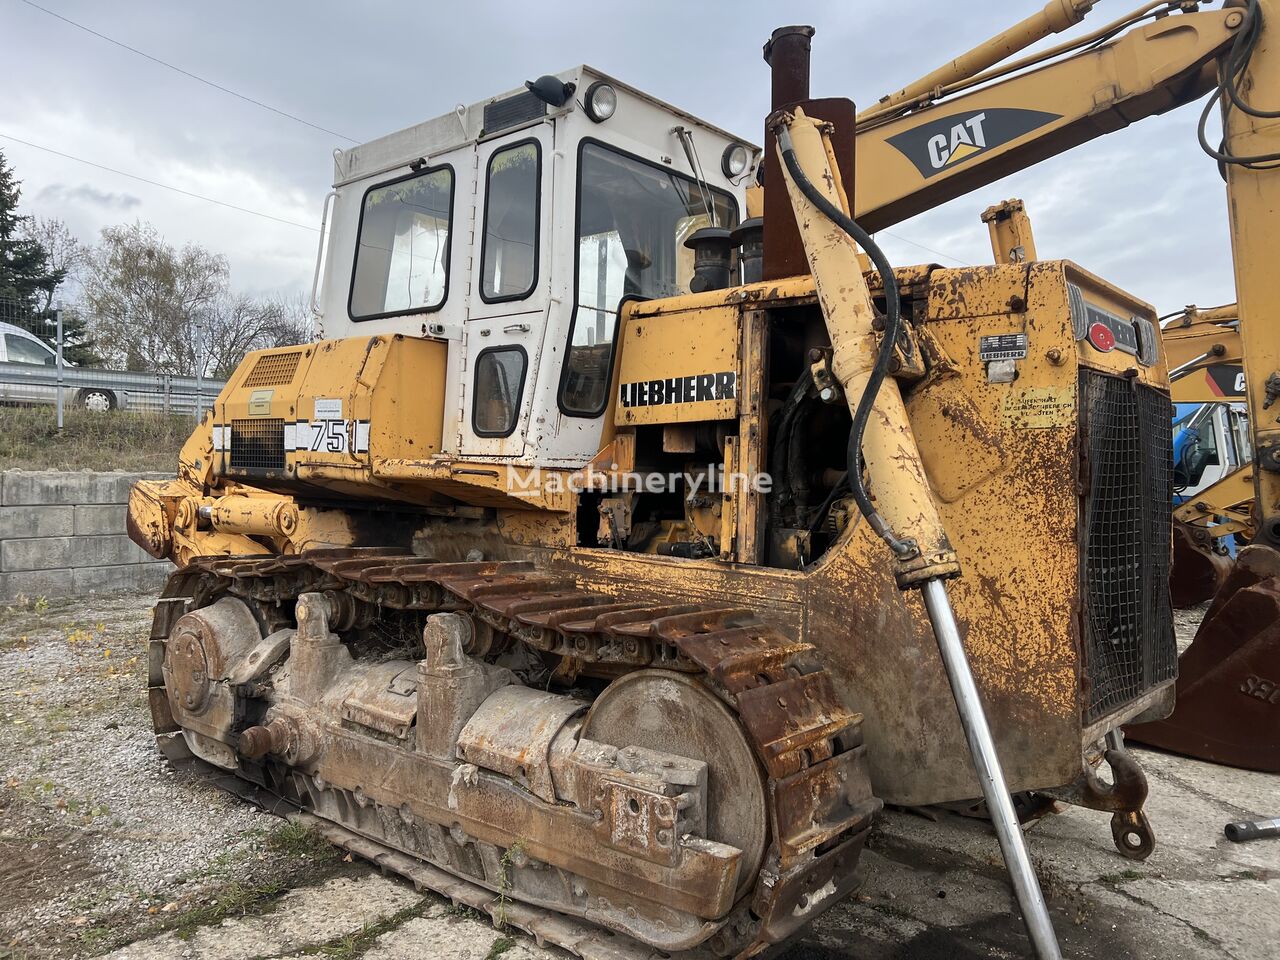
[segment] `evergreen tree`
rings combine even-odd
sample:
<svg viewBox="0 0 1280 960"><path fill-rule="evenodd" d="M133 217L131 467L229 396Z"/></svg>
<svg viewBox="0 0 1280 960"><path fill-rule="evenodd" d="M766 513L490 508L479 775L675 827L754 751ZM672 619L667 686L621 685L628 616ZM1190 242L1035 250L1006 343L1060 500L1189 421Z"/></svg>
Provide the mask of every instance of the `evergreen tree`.
<svg viewBox="0 0 1280 960"><path fill-rule="evenodd" d="M0 318L41 319L42 306L65 276L65 272L51 268L47 251L40 243L27 237L24 228L29 218L18 213L18 204L21 193L20 185L2 153L0 153Z"/></svg>
<svg viewBox="0 0 1280 960"><path fill-rule="evenodd" d="M0 320L21 325L56 349L56 319L52 307L55 292L68 274L68 266L60 264L39 236L49 236L63 244L75 246L75 240L60 222L37 220L17 212L22 187L0 152ZM83 366L95 365L100 362L86 320L76 311L63 311L63 353L68 362Z"/></svg>

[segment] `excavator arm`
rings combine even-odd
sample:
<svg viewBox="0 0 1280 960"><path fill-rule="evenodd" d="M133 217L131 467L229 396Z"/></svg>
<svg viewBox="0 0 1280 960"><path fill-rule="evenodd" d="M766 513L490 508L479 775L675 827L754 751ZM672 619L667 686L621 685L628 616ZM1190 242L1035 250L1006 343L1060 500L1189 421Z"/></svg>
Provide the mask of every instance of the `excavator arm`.
<svg viewBox="0 0 1280 960"><path fill-rule="evenodd" d="M858 222L873 233L1141 119L1191 103L1215 88L1218 58L1230 48L1245 19L1240 8L1167 15L1121 34L1118 38L1021 73L904 110L911 102L876 106L859 114L856 138L857 164L853 201ZM958 77L952 85L934 88L940 92L984 81L980 78L1003 72L990 70L975 77Z"/></svg>
<svg viewBox="0 0 1280 960"><path fill-rule="evenodd" d="M1240 335L1238 309L1236 303L1204 310L1189 304L1180 318L1165 325L1161 330L1170 377L1172 398L1175 403L1211 403L1245 399L1242 340Z"/></svg>

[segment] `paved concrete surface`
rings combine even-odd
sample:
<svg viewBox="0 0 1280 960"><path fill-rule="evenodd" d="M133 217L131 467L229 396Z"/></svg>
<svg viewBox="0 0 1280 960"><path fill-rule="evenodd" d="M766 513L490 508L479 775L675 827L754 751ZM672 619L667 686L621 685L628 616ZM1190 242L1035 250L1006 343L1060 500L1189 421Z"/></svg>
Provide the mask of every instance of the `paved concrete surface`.
<svg viewBox="0 0 1280 960"><path fill-rule="evenodd" d="M0 744L6 777L0 797L0 957L236 958L309 956L463 960L549 960L553 955L519 934L496 931L488 923L286 830L280 823L168 770L153 751L142 693L140 653L149 615L149 597L0 609ZM1221 836L1225 821L1280 813L1280 779L1143 751L1139 752L1152 783L1148 812L1159 837L1156 853L1143 864L1125 860L1113 849L1106 815L1070 808L1031 827L1027 837L1068 958L1268 959L1280 955L1280 840L1232 845ZM963 960L1030 956L992 836L984 823L949 815L937 821L906 811L888 811L875 830L865 858L863 892L825 914L787 953L788 960Z"/></svg>

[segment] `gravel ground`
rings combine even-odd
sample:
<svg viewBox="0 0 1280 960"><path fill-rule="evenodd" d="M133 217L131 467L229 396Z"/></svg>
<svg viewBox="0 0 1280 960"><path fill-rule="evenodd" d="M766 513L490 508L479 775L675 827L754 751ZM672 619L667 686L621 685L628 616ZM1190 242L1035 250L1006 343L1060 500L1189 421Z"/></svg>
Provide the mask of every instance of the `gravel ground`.
<svg viewBox="0 0 1280 960"><path fill-rule="evenodd" d="M142 655L151 599L128 596L0 611L0 755L5 758L0 803L0 959L112 955L130 960L307 956L492 960L505 952L513 960L553 957L524 937L500 933L476 917L346 859L299 831L167 768L154 749L145 702ZM1277 814L1280 779L1147 752L1139 754L1152 782L1148 811L1159 837L1158 851L1142 865L1121 859L1112 848L1106 815L1070 808L1037 824L1027 835L1068 957L1158 957L1238 960L1272 958L1280 935L1280 842L1231 845L1220 836L1225 820ZM827 913L788 954L788 960L913 960L1027 956L1025 936L1013 907L994 839L984 823L949 816L937 821L892 810L879 822L864 860L868 878L863 893ZM1178 612L1179 635L1185 643L1203 611Z"/></svg>
<svg viewBox="0 0 1280 960"><path fill-rule="evenodd" d="M0 631L0 752L5 757L0 836L0 888L9 891L0 905L0 943L36 956L73 954L114 939L115 930L148 929L190 905L197 905L231 881L278 870L262 842L280 822L233 799L189 782L168 768L155 749L145 697L144 642L150 621L149 598L127 597L58 603L46 610L9 608Z"/></svg>

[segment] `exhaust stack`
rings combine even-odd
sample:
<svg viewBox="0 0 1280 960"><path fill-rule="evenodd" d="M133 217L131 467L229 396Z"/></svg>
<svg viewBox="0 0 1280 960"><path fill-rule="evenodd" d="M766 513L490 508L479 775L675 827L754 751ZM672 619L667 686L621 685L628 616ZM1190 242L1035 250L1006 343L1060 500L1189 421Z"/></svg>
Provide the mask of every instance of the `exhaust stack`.
<svg viewBox="0 0 1280 960"><path fill-rule="evenodd" d="M841 177L850 191L854 183L855 109L853 102L845 98L810 98L812 25L790 25L775 29L763 50L764 59L771 69L771 115L780 111L790 113L801 108L807 116L835 125L831 140ZM809 266L792 211L782 168L777 153L773 124L765 121L763 179L764 187L763 248L759 280L773 280L809 273Z"/></svg>

